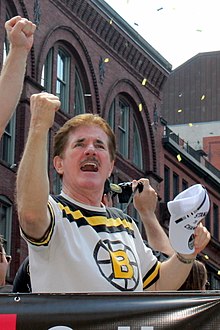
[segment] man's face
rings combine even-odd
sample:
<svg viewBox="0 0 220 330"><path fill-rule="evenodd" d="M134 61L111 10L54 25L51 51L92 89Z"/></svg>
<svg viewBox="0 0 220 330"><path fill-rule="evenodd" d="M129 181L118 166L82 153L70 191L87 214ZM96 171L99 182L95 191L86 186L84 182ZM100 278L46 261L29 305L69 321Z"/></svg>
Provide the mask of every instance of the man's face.
<svg viewBox="0 0 220 330"><path fill-rule="evenodd" d="M77 189L101 189L103 192L104 183L107 177L109 177L112 171L114 165L114 161L111 162L108 145L108 137L104 131L97 126L82 126L70 133L67 145L64 152L63 157L56 156L54 164L59 174L63 175L63 187L67 187L72 190Z"/></svg>

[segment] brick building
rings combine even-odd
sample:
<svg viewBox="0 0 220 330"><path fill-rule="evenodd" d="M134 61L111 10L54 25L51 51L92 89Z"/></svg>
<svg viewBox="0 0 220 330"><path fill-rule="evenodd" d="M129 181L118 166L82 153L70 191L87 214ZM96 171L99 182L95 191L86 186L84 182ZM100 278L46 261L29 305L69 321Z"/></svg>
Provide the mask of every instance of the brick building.
<svg viewBox="0 0 220 330"><path fill-rule="evenodd" d="M200 53L190 59L171 72L169 78L164 86L164 90L162 106L162 114L166 119L172 130L192 146L195 150L204 150L206 154L206 158L216 167L220 170L220 115L219 111L220 97L220 51Z"/></svg>
<svg viewBox="0 0 220 330"><path fill-rule="evenodd" d="M167 120L166 137L164 146L167 146L167 141L177 145L176 155L181 154L183 159L179 164L179 168L172 171L173 185L174 191L181 171L183 178L183 188L186 182L193 180L202 182L206 187L208 182L208 186L213 191L209 191L212 197L211 209L206 221L214 240L218 247L219 237L219 217L220 201L218 192L220 187L220 116L219 112L220 96L220 74L219 70L220 60L220 51L200 53L190 59L171 72L163 88L163 96L161 108L161 114ZM186 157L190 159L187 162L187 166L190 170L190 174L182 168L182 164L186 162ZM166 182L169 170L166 168L164 178ZM165 158L170 157L170 151L168 156L165 151Z"/></svg>
<svg viewBox="0 0 220 330"><path fill-rule="evenodd" d="M20 238L17 215L14 203L14 190L17 166L26 141L29 123L29 100L31 94L46 90L59 96L62 103L61 109L56 113L54 125L50 132L48 145L51 192L56 193L60 187L60 183L52 165L52 138L58 127L71 117L79 113L86 112L97 113L107 119L115 132L118 143L116 163L112 177L113 182L129 181L134 178L148 177L159 195L158 216L162 224L167 227L169 219L165 203L185 187L194 183L201 182L207 186L212 202L218 204L220 192L214 181L208 180L205 174L202 178L199 166L191 160L187 161L188 154L182 157L185 161L179 162L176 157L177 153L184 153L183 148L178 152L179 144L174 145L167 134L168 128L160 113L163 87L171 71L171 65L135 31L113 10L103 0L60 0L34 1L16 0L12 1L0 0L0 29L4 31L4 21L13 15L21 15L37 23L34 45L29 56L23 91L16 113L8 125L0 146L0 210L1 214L0 231L4 234L7 253L12 253L13 261L10 268L9 278L12 280L19 265L27 253L26 243ZM210 276L214 286L218 287L217 271L220 264L220 259L217 255L219 248L219 232L215 232L218 238L212 240L204 255L201 255L210 271ZM7 52L8 45L3 32L0 36L0 64L2 65ZM128 209L129 214L138 217L131 205ZM209 226L213 230L212 212L210 214ZM174 172L178 176L175 180ZM168 176L167 171L173 174ZM207 254L209 259L205 260Z"/></svg>

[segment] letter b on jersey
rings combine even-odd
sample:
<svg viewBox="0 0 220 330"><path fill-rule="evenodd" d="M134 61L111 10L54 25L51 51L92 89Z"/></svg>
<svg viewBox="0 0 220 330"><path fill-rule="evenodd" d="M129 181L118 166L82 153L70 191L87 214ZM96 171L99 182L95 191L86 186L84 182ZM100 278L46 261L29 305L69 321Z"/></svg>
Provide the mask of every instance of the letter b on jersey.
<svg viewBox="0 0 220 330"><path fill-rule="evenodd" d="M133 277L134 273L133 268L129 261L127 254L123 251L119 250L114 252L112 250L110 254L111 256L113 268L115 278L125 278L130 279Z"/></svg>

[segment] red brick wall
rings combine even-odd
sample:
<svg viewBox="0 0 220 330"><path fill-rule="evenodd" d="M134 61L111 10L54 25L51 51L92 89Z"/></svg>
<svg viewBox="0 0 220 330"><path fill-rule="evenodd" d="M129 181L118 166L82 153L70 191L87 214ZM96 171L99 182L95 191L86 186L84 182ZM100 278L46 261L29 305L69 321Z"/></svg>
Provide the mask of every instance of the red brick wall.
<svg viewBox="0 0 220 330"><path fill-rule="evenodd" d="M220 170L220 136L214 136L210 137L204 137L203 140L203 147L205 152L207 153L209 162L213 165Z"/></svg>

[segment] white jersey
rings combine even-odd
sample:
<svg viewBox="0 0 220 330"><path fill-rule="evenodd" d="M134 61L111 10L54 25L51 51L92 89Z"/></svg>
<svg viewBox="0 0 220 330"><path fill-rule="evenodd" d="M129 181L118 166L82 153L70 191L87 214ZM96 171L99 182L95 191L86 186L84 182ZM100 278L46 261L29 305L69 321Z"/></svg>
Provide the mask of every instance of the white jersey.
<svg viewBox="0 0 220 330"><path fill-rule="evenodd" d="M149 248L144 243L137 227L132 219L121 211L115 208L95 207L82 204L75 201L63 193L58 196L50 196L48 204L51 216L51 225L46 235L42 241L34 241L22 234L27 241L29 249L30 269L32 292L45 293L97 292L107 292L142 291L146 288L154 283L159 277L159 272L160 264Z"/></svg>

